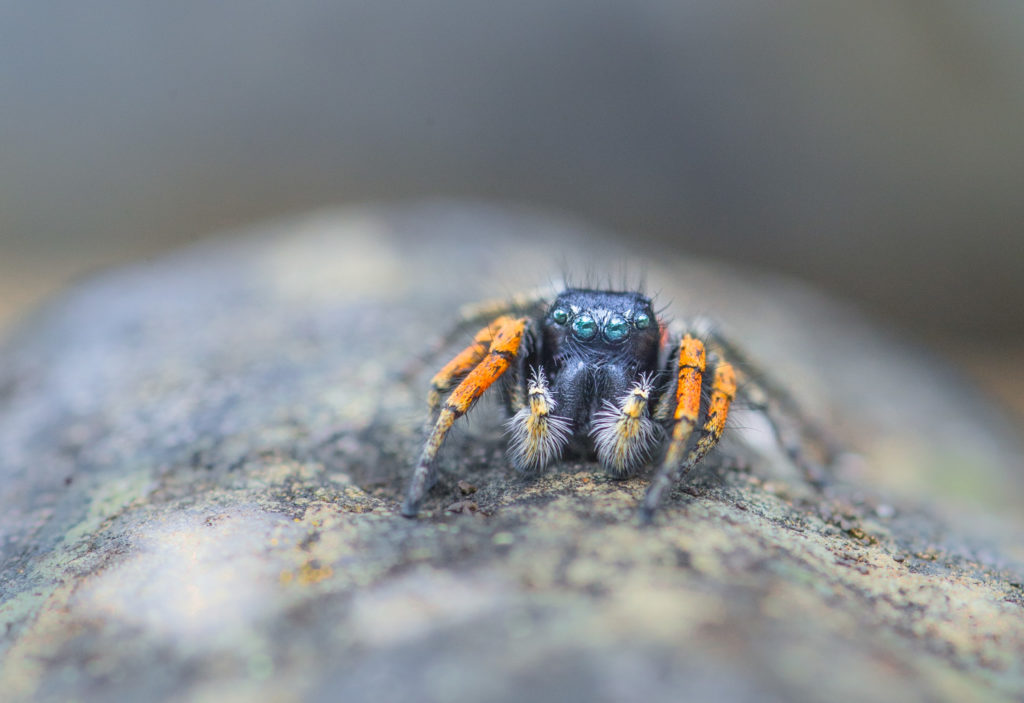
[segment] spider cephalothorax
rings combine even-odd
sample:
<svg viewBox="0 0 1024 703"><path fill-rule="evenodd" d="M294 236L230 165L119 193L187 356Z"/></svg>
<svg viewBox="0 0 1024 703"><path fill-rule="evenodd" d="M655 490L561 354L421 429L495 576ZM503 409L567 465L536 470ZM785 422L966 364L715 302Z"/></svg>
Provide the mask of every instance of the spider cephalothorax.
<svg viewBox="0 0 1024 703"><path fill-rule="evenodd" d="M535 424L539 413L529 401L508 423L511 436L510 457L520 470L542 470L541 457L560 456L567 447L573 454L594 455L615 475L628 475L646 459L655 440L652 420L641 414L626 429L616 422L622 404L642 394L650 401L653 377L657 374L660 331L649 299L637 294L570 289L557 297L540 324L540 338L532 358L523 358L531 373L527 383L528 396L547 404L557 431L545 435ZM616 451L616 438L629 437L621 442L621 451Z"/></svg>
<svg viewBox="0 0 1024 703"><path fill-rule="evenodd" d="M650 299L640 293L568 288L553 298L527 298L479 305L464 313L461 326L488 319L473 341L434 376L428 398L431 428L402 507L403 515L414 517L424 496L436 478L436 456L454 421L497 381L511 416L507 423L510 461L519 471L534 475L556 460L571 456L597 460L613 477L625 478L652 461L657 465L640 513L649 522L664 494L710 451L721 438L740 377L749 392L748 401L766 412L781 441L795 458L801 458L798 443L787 433L781 406L766 389L734 366L735 349L708 326L673 329L657 316Z"/></svg>

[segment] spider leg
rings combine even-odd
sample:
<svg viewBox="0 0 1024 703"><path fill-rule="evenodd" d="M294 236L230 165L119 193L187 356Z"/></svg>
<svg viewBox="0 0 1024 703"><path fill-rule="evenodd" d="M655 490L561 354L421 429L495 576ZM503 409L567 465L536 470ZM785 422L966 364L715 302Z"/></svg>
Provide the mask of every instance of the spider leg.
<svg viewBox="0 0 1024 703"><path fill-rule="evenodd" d="M506 372L519 353L520 347L528 320L524 318L507 318L495 327L487 353L450 394L441 408L435 424L424 445L421 455L409 484L405 500L401 508L402 515L415 518L423 497L436 480L436 456L455 420L464 415L486 390Z"/></svg>
<svg viewBox="0 0 1024 703"><path fill-rule="evenodd" d="M673 360L673 372L677 377L674 394L667 392L663 395L655 412L655 419L664 423L671 418L671 437L666 462L670 457L677 463L682 457L682 453L696 425L699 413L702 393L703 377L706 367L706 351L702 341L688 334L678 344L678 352Z"/></svg>
<svg viewBox="0 0 1024 703"><path fill-rule="evenodd" d="M538 289L513 295L507 298L491 299L465 305L460 308L457 321L445 333L428 345L424 351L416 355L399 373L399 379L407 382L422 370L422 367L469 330L482 324L492 321L488 328L500 317L539 314L547 305L552 293L551 289ZM472 368L471 364L463 373L467 373ZM486 341L482 351L487 352Z"/></svg>
<svg viewBox="0 0 1024 703"><path fill-rule="evenodd" d="M459 311L459 326L472 325L501 315L537 313L546 306L552 296L553 290L549 288L541 288L515 294L504 298L484 300L462 306Z"/></svg>
<svg viewBox="0 0 1024 703"><path fill-rule="evenodd" d="M463 349L440 370L430 381L431 388L427 395L428 413L428 421L431 426L435 422L440 408L442 396L450 390L482 361L487 354L496 332L514 319L505 315L497 317L477 332L472 343Z"/></svg>
<svg viewBox="0 0 1024 703"><path fill-rule="evenodd" d="M819 491L827 485L829 477L826 468L835 464L846 449L817 423L806 416L789 393L774 383L753 365L738 348L714 329L708 329L708 344L716 353L737 363L736 372L738 383L742 389L742 395L747 405L760 413L768 420L777 441L810 484ZM820 455L820 460L813 458L812 453Z"/></svg>
<svg viewBox="0 0 1024 703"><path fill-rule="evenodd" d="M814 435L814 426L805 418L786 409L785 404L775 397L746 373L741 373L740 378L748 405L763 415L768 421L778 443L801 472L806 480L817 490L823 489L828 483L826 471L822 463L812 458L807 450L808 440L818 440ZM840 451L825 447L825 464L831 464Z"/></svg>
<svg viewBox="0 0 1024 703"><path fill-rule="evenodd" d="M682 479L718 442L723 432L731 404L736 392L736 376L732 365L720 359L715 360L705 418L696 441L686 453L698 416L706 366L706 353L703 342L687 334L679 344L678 374L672 432L665 458L657 469L641 506L641 521L649 524L664 494Z"/></svg>

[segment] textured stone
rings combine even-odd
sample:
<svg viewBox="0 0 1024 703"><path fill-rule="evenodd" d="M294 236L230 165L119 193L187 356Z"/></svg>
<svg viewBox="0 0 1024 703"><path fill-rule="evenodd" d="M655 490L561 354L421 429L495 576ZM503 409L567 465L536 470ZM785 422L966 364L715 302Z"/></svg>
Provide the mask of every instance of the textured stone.
<svg viewBox="0 0 1024 703"><path fill-rule="evenodd" d="M537 481L522 481L506 466L496 409L484 404L445 447L442 478L417 522L397 517L397 498L417 450L425 376L404 384L396 372L453 319L458 304L547 282L567 260L580 270L620 271L629 253L578 224L476 205L438 203L315 214L237 234L85 282L40 310L8 340L0 358L0 498L2 663L0 686L7 700L650 700L1015 700L1024 692L1024 563L1019 445L984 401L921 351L887 338L852 311L784 281L669 254L646 267L649 286L674 314L714 313L742 345L864 458L844 465L841 485L826 499L809 492L749 412L713 464L673 494L651 530L637 527L634 510L646 480L612 481L586 464L566 462Z"/></svg>

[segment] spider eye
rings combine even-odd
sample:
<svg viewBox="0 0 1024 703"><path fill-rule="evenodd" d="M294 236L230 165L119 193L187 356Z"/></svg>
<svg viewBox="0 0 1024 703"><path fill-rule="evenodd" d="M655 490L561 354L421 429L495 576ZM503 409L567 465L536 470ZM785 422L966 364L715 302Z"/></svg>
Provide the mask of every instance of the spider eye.
<svg viewBox="0 0 1024 703"><path fill-rule="evenodd" d="M568 319L569 315L565 309L561 308L557 308L550 314L555 323L560 324L565 324Z"/></svg>
<svg viewBox="0 0 1024 703"><path fill-rule="evenodd" d="M629 324L623 316L619 315L613 315L604 327L604 335L609 341L616 342L625 338L629 332Z"/></svg>
<svg viewBox="0 0 1024 703"><path fill-rule="evenodd" d="M634 323L637 329L645 329L650 326L651 320L650 316L645 313L640 313L634 317Z"/></svg>
<svg viewBox="0 0 1024 703"><path fill-rule="evenodd" d="M576 317L572 324L572 329L575 336L581 340L588 340L594 337L597 332L597 324L593 317L585 313Z"/></svg>

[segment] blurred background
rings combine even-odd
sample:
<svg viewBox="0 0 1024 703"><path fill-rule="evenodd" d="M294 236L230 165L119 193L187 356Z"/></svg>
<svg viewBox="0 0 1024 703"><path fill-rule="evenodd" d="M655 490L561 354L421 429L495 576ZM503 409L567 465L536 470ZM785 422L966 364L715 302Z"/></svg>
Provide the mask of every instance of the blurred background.
<svg viewBox="0 0 1024 703"><path fill-rule="evenodd" d="M0 0L0 331L53 290L90 271L156 253L228 227L319 206L433 196L471 196L555 209L628 236L643 256L668 250L749 264L797 277L856 303L878 318L945 351L1024 417L1024 8L1020 2L773 3L654 0L472 2L294 1L24 3Z"/></svg>

